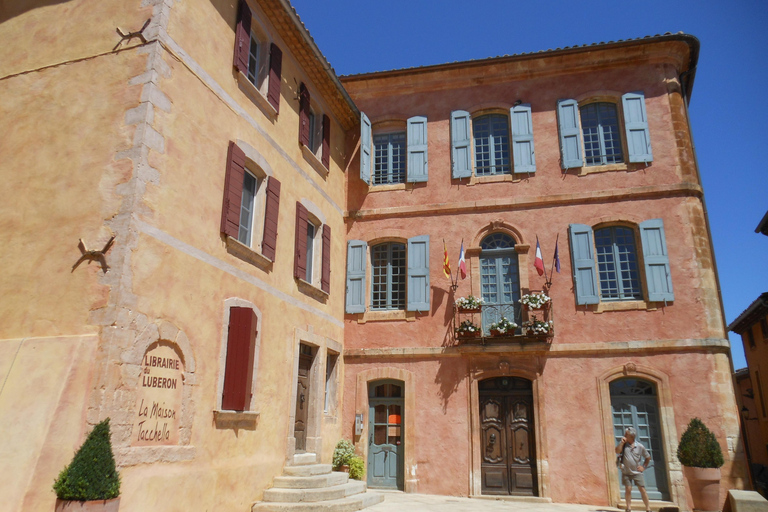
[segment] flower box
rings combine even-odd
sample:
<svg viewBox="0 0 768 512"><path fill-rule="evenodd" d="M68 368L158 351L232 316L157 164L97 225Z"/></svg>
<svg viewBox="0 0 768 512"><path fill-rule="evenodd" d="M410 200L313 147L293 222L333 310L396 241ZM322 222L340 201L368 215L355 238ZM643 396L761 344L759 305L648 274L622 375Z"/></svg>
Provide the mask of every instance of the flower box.
<svg viewBox="0 0 768 512"><path fill-rule="evenodd" d="M461 313L480 313L482 308L478 307L474 308L462 307L457 307L458 311Z"/></svg>
<svg viewBox="0 0 768 512"><path fill-rule="evenodd" d="M551 303L551 298L543 292L530 292L532 293L523 295L519 301L524 308L528 310L542 310L548 308Z"/></svg>
<svg viewBox="0 0 768 512"><path fill-rule="evenodd" d="M457 333L457 337L460 339L471 339L480 338L482 333L480 332L482 331L477 331L473 332L461 332Z"/></svg>

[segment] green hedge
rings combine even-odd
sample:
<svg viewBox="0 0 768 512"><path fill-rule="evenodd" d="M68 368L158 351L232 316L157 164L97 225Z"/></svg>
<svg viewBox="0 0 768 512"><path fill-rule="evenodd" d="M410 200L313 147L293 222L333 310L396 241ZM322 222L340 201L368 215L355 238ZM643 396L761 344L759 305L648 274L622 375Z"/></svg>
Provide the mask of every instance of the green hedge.
<svg viewBox="0 0 768 512"><path fill-rule="evenodd" d="M115 498L120 494L120 478L117 471L111 445L109 423L109 417L95 426L68 466L63 469L54 483L53 488L58 498L64 500L88 501L93 500L105 500Z"/></svg>
<svg viewBox="0 0 768 512"><path fill-rule="evenodd" d="M699 418L693 418L681 438L677 453L678 458L682 464L689 467L708 468L720 468L724 463L723 454L720 446L715 436L704 424Z"/></svg>

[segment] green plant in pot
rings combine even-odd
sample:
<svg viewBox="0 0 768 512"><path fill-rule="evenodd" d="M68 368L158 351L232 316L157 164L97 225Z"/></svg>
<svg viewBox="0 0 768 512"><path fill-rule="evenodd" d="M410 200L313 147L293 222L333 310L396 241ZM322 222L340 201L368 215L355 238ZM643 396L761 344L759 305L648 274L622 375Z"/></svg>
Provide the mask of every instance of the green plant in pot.
<svg viewBox="0 0 768 512"><path fill-rule="evenodd" d="M681 438L677 452L678 458L685 468L685 473L692 493L694 510L707 511L715 511L720 510L720 468L724 463L722 450L715 436L699 418L693 418Z"/></svg>
<svg viewBox="0 0 768 512"><path fill-rule="evenodd" d="M57 496L56 512L62 512L72 510L113 512L119 509L120 477L117 471L110 439L109 417L95 426L74 456L70 464L63 469L53 484L53 488Z"/></svg>
<svg viewBox="0 0 768 512"><path fill-rule="evenodd" d="M334 470L338 471L341 470L350 470L350 463L351 459L355 457L355 451L354 446L351 441L342 438L337 444L334 451L332 464Z"/></svg>
<svg viewBox="0 0 768 512"><path fill-rule="evenodd" d="M359 456L355 455L349 461L349 474L350 478L357 480L363 480L365 473L365 466L363 458Z"/></svg>

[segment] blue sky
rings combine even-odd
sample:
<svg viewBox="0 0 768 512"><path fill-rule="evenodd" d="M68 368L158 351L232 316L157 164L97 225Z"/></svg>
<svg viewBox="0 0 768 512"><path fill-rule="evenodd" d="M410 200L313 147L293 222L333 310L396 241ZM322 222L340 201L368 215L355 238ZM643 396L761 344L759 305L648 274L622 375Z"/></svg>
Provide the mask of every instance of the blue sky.
<svg viewBox="0 0 768 512"><path fill-rule="evenodd" d="M700 38L701 50L690 107L692 126L710 219L727 321L732 322L759 294L768 290L768 238L753 231L768 208L768 161L765 157L768 133L768 101L764 98L768 76L768 2L755 0L647 1L640 4L616 1L540 1L518 2L495 0L456 1L392 0L385 2L364 2L348 0L291 0L295 8L326 57L339 75L451 62L682 31ZM731 335L735 369L746 366L740 336Z"/></svg>

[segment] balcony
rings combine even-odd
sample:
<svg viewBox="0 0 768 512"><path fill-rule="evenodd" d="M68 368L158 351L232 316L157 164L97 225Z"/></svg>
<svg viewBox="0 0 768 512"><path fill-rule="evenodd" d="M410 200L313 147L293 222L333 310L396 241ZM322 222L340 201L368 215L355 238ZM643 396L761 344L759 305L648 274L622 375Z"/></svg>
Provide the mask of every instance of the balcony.
<svg viewBox="0 0 768 512"><path fill-rule="evenodd" d="M552 301L542 292L532 292L523 296L524 304L516 303L479 304L470 297L468 301L454 305L453 330L455 343L461 345L483 345L513 343L551 343L554 333Z"/></svg>

